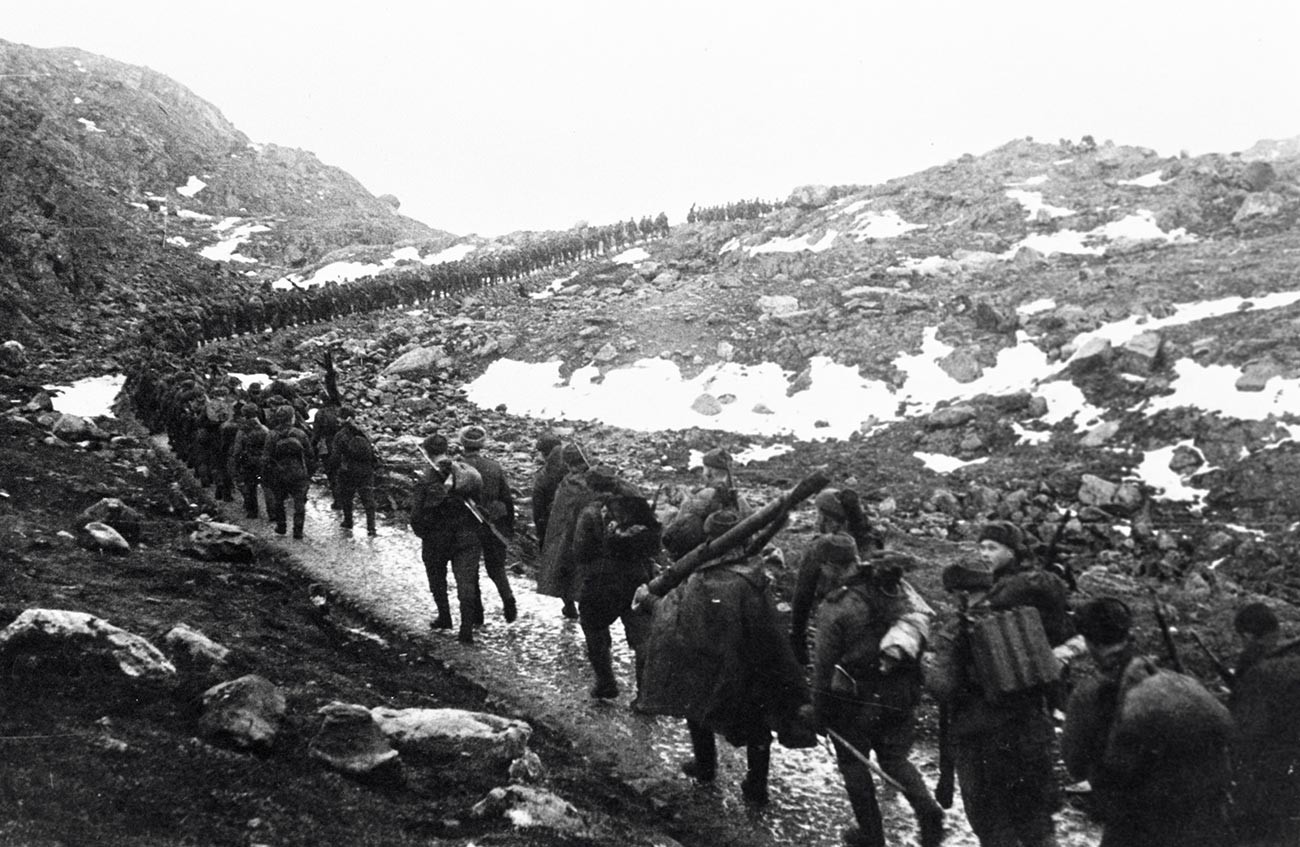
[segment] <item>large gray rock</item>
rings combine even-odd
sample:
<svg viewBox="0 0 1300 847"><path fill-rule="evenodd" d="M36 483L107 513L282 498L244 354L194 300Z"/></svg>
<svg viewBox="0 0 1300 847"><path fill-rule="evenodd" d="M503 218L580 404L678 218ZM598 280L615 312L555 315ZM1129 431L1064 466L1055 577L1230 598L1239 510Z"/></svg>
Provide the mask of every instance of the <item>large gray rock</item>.
<svg viewBox="0 0 1300 847"><path fill-rule="evenodd" d="M1139 374L1149 374L1157 368L1163 348L1163 336L1157 331L1145 331L1130 339L1121 346L1120 353L1121 365L1126 371Z"/></svg>
<svg viewBox="0 0 1300 847"><path fill-rule="evenodd" d="M1096 367L1107 365L1114 359L1115 353L1109 339L1094 337L1085 342L1074 354L1072 358L1072 366L1081 369Z"/></svg>
<svg viewBox="0 0 1300 847"><path fill-rule="evenodd" d="M1084 474L1081 478L1081 484L1077 496L1078 501L1085 505L1102 507L1114 503L1119 488L1118 484L1106 480L1091 474Z"/></svg>
<svg viewBox="0 0 1300 847"><path fill-rule="evenodd" d="M107 435L100 430L90 421L80 416L64 413L59 416L52 426L52 434L64 441L71 442L81 442L96 439L106 439Z"/></svg>
<svg viewBox="0 0 1300 847"><path fill-rule="evenodd" d="M799 302L797 298L787 295L765 295L758 298L757 307L764 316L773 317L788 315L799 311Z"/></svg>
<svg viewBox="0 0 1300 847"><path fill-rule="evenodd" d="M163 654L146 639L115 626L102 619L84 612L35 608L25 610L0 633L0 664L6 665L23 657L31 657L39 662L42 657L73 660L86 669L106 669L132 681L165 683L175 679L176 669Z"/></svg>
<svg viewBox="0 0 1300 847"><path fill-rule="evenodd" d="M192 555L208 561L251 562L256 558L256 537L236 525L218 522L206 522L190 534L185 550Z"/></svg>
<svg viewBox="0 0 1300 847"><path fill-rule="evenodd" d="M956 349L939 361L939 366L951 377L958 382L963 384L975 381L983 374L982 366L970 351L962 349Z"/></svg>
<svg viewBox="0 0 1300 847"><path fill-rule="evenodd" d="M1270 357L1249 362L1243 367L1243 372L1234 385L1238 391L1258 392L1263 390L1270 379L1285 373L1285 369L1275 360Z"/></svg>
<svg viewBox="0 0 1300 847"><path fill-rule="evenodd" d="M706 393L698 396L693 402L691 408L699 414L707 416L714 416L720 414L722 410L722 405L718 399L712 395Z"/></svg>
<svg viewBox="0 0 1300 847"><path fill-rule="evenodd" d="M1286 208L1286 201L1282 195L1270 191L1257 194L1251 194L1247 196L1233 217L1233 223L1240 223L1254 219L1270 218L1278 215Z"/></svg>
<svg viewBox="0 0 1300 847"><path fill-rule="evenodd" d="M577 833L587 829L587 822L583 815L569 802L547 791L517 784L494 789L471 809L470 816L475 819L506 817L517 827L539 827L571 833Z"/></svg>
<svg viewBox="0 0 1300 847"><path fill-rule="evenodd" d="M317 710L325 719L309 746L309 755L322 761L342 772L354 775L367 775L385 766L397 764L399 753L391 745L368 710L362 706L333 702Z"/></svg>
<svg viewBox="0 0 1300 847"><path fill-rule="evenodd" d="M281 729L287 710L287 699L276 686L261 676L247 675L237 679L221 683L205 691L202 696L202 711L198 723L200 734L205 738L241 749L270 747Z"/></svg>
<svg viewBox="0 0 1300 847"><path fill-rule="evenodd" d="M28 360L25 348L21 343L15 340L9 340L0 345L0 372L15 374L19 373L27 367Z"/></svg>
<svg viewBox="0 0 1300 847"><path fill-rule="evenodd" d="M163 636L163 643L178 667L202 673L224 666L231 653L230 649L208 638L204 633L185 624L181 623L176 625Z"/></svg>
<svg viewBox="0 0 1300 847"><path fill-rule="evenodd" d="M82 545L90 549L121 554L129 553L131 548L129 543L117 530L105 523L92 521L81 527L78 538Z"/></svg>
<svg viewBox="0 0 1300 847"><path fill-rule="evenodd" d="M973 407L963 404L959 404L935 410L927 417L926 426L930 429L946 429L961 426L975 419L977 413Z"/></svg>
<svg viewBox="0 0 1300 847"><path fill-rule="evenodd" d="M135 544L140 540L143 515L135 509L127 505L120 498L103 498L82 512L76 520L75 527L80 529L92 522L100 522L108 525L118 532L129 544Z"/></svg>
<svg viewBox="0 0 1300 847"><path fill-rule="evenodd" d="M806 185L796 187L789 196L787 203L807 209L820 208L830 203L831 193L830 187L823 185Z"/></svg>
<svg viewBox="0 0 1300 847"><path fill-rule="evenodd" d="M421 347L407 352L394 361L383 370L382 374L388 376L399 375L408 378L416 378L424 376L433 376L452 365L453 361L441 347Z"/></svg>
<svg viewBox="0 0 1300 847"><path fill-rule="evenodd" d="M1120 430L1120 421L1104 421L1086 433L1080 441L1081 446L1090 447L1099 447L1111 441Z"/></svg>
<svg viewBox="0 0 1300 847"><path fill-rule="evenodd" d="M399 752L416 754L433 758L454 758L465 755L489 765L508 766L511 761L525 753L532 730L527 723L486 713L447 708L417 708L397 709L377 706L369 711L382 733Z"/></svg>

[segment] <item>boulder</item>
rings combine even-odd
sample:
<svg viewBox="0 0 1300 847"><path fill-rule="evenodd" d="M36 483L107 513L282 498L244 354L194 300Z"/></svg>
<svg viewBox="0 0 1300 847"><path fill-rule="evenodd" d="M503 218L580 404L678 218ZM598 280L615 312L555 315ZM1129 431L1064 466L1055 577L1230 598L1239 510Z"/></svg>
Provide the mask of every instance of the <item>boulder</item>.
<svg viewBox="0 0 1300 847"><path fill-rule="evenodd" d="M956 381L963 384L972 382L980 378L983 373L982 366L971 352L963 349L956 349L942 359L938 363L941 369Z"/></svg>
<svg viewBox="0 0 1300 847"><path fill-rule="evenodd" d="M180 668L204 673L223 666L230 655L230 649L208 638L204 633L185 624L181 623L176 625L163 636L163 643L176 665Z"/></svg>
<svg viewBox="0 0 1300 847"><path fill-rule="evenodd" d="M26 609L0 633L0 666L10 666L20 658L31 657L38 666L46 658L53 659L55 667L70 661L79 669L105 669L132 681L160 683L174 680L177 671L163 654L147 640L88 613L54 609Z"/></svg>
<svg viewBox="0 0 1300 847"><path fill-rule="evenodd" d="M774 317L792 314L800 310L797 298L787 295L766 295L758 298L757 306L764 317Z"/></svg>
<svg viewBox="0 0 1300 847"><path fill-rule="evenodd" d="M1236 381L1235 386L1238 391L1258 392L1263 390L1270 379L1284 374L1285 370L1279 363L1270 357L1248 362L1244 367L1241 377Z"/></svg>
<svg viewBox="0 0 1300 847"><path fill-rule="evenodd" d="M1028 417L1033 418L1040 418L1047 414L1049 410L1049 404L1045 397L1038 395L1034 395L1030 399L1025 411Z"/></svg>
<svg viewBox="0 0 1300 847"><path fill-rule="evenodd" d="M1078 369L1087 369L1106 366L1116 357L1111 343L1108 339L1095 337L1085 342L1072 356L1071 365Z"/></svg>
<svg viewBox="0 0 1300 847"><path fill-rule="evenodd" d="M386 707L377 707L370 710L371 716L388 741L401 753L436 759L453 759L464 754L488 766L506 767L512 761L525 753L532 730L527 723L486 713L447 708L417 708L397 709Z"/></svg>
<svg viewBox="0 0 1300 847"><path fill-rule="evenodd" d="M1080 503L1086 505L1102 507L1114 503L1119 487L1117 484L1090 474L1082 474L1081 483L1077 496Z"/></svg>
<svg viewBox="0 0 1300 847"><path fill-rule="evenodd" d="M345 773L358 776L370 774L387 765L396 765L400 754L390 744L369 711L360 705L332 702L317 711L325 719L309 746L308 754Z"/></svg>
<svg viewBox="0 0 1300 847"><path fill-rule="evenodd" d="M470 817L476 819L506 817L517 827L538 827L571 833L577 833L587 828L587 821L572 804L547 791L518 784L495 788L482 800L471 809Z"/></svg>
<svg viewBox="0 0 1300 847"><path fill-rule="evenodd" d="M1242 172L1240 180L1243 187L1252 192L1260 192L1272 185L1276 179L1276 171L1270 163L1259 160L1255 160L1248 163Z"/></svg>
<svg viewBox="0 0 1300 847"><path fill-rule="evenodd" d="M1257 194L1251 194L1246 197L1232 219L1233 224L1237 224L1256 219L1269 218L1279 215L1285 208L1286 202L1282 195L1270 191Z"/></svg>
<svg viewBox="0 0 1300 847"><path fill-rule="evenodd" d="M517 783L536 782L544 778L545 770L540 759L535 752L528 750L511 762L508 771L510 778Z"/></svg>
<svg viewBox="0 0 1300 847"><path fill-rule="evenodd" d="M207 561L250 562L256 558L255 536L235 525L218 522L203 522L200 527L191 533L185 547L186 553Z"/></svg>
<svg viewBox="0 0 1300 847"><path fill-rule="evenodd" d="M1105 421L1088 431L1080 440L1081 446L1090 447L1099 447L1111 441L1117 433L1120 427L1120 421Z"/></svg>
<svg viewBox="0 0 1300 847"><path fill-rule="evenodd" d="M718 342L716 349L716 355L723 361L729 361L733 358L735 351L735 346L726 340Z"/></svg>
<svg viewBox="0 0 1300 847"><path fill-rule="evenodd" d="M78 517L75 524L77 529L84 528L88 523L95 522L106 524L115 530L131 545L140 541L143 516L138 510L126 505L120 498L103 498L82 512Z"/></svg>
<svg viewBox="0 0 1300 847"><path fill-rule="evenodd" d="M57 418L52 427L52 434L57 437L67 442L83 442L98 438L104 435L92 422L80 416L64 413Z"/></svg>
<svg viewBox="0 0 1300 847"><path fill-rule="evenodd" d="M1187 445L1178 445L1171 455L1168 468L1181 476L1186 476L1194 472L1204 464L1205 460L1200 451Z"/></svg>
<svg viewBox="0 0 1300 847"><path fill-rule="evenodd" d="M596 353L594 357L596 361L606 365L618 358L619 352L618 348L611 342L606 342Z"/></svg>
<svg viewBox="0 0 1300 847"><path fill-rule="evenodd" d="M930 429L946 429L965 425L976 418L976 409L964 403L934 410L926 419L926 426Z"/></svg>
<svg viewBox="0 0 1300 847"><path fill-rule="evenodd" d="M53 401L51 396L48 391L43 390L36 393L28 403L23 407L25 412L32 413L49 412L53 410Z"/></svg>
<svg viewBox="0 0 1300 847"><path fill-rule="evenodd" d="M714 416L720 414L722 410L722 405L717 398L710 394L706 393L698 396L693 402L691 406L692 410L702 415L709 416Z"/></svg>
<svg viewBox="0 0 1300 847"><path fill-rule="evenodd" d="M978 329L991 332L1004 333L1014 332L1019 327L1019 317L1016 312L1002 309L985 300L981 300L975 306L973 313L973 320Z"/></svg>
<svg viewBox="0 0 1300 847"><path fill-rule="evenodd" d="M124 554L130 552L131 546L120 533L108 524L100 522L88 522L81 528L82 532L78 537L83 546L91 549Z"/></svg>
<svg viewBox="0 0 1300 847"><path fill-rule="evenodd" d="M242 749L269 747L274 741L283 723L287 710L287 700L278 688L263 677L250 674L215 686L204 692L201 699L202 709L198 724L200 735L218 743Z"/></svg>
<svg viewBox="0 0 1300 847"><path fill-rule="evenodd" d="M387 366L381 373L386 376L402 376L406 378L417 378L436 375L440 371L452 367L453 361L441 347L420 347L407 352Z"/></svg>
<svg viewBox="0 0 1300 847"><path fill-rule="evenodd" d="M790 193L787 203L804 209L813 209L822 207L831 202L831 191L829 187L824 185L807 185L797 187Z"/></svg>
<svg viewBox="0 0 1300 847"><path fill-rule="evenodd" d="M1120 360L1122 368L1129 372L1139 374L1149 374L1157 368L1163 348L1163 336L1157 331L1145 331L1125 342L1120 349Z"/></svg>
<svg viewBox="0 0 1300 847"><path fill-rule="evenodd" d="M17 374L26 369L28 360L25 348L21 343L15 340L6 340L0 347L0 372L11 374Z"/></svg>

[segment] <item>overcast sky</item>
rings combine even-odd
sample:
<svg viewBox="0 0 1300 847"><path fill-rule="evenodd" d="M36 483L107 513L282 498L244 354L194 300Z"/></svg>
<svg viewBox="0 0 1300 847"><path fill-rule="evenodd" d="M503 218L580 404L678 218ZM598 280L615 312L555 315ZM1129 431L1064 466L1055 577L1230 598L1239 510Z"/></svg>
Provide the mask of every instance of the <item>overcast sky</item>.
<svg viewBox="0 0 1300 847"><path fill-rule="evenodd" d="M252 140L301 147L357 176L374 194L395 193L407 215L460 234L558 228L664 212L679 221L693 201L705 206L748 197L783 198L796 184L876 183L1028 135L1047 142L1087 134L1171 154L1239 151L1259 139L1300 135L1294 38L1300 30L1300 2L1273 2L905 2L570 2L311 2L226 0L222 3L44 0L4 3L0 38L36 46L73 46L166 73L214 104Z"/></svg>

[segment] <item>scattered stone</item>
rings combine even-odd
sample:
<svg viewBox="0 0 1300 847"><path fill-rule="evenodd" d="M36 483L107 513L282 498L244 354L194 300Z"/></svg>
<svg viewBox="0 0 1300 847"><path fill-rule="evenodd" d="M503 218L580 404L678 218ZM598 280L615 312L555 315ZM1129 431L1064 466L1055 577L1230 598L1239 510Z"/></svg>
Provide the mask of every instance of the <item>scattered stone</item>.
<svg viewBox="0 0 1300 847"><path fill-rule="evenodd" d="M799 303L796 297L785 295L766 295L758 298L757 307L765 318L777 317L792 314L799 311Z"/></svg>
<svg viewBox="0 0 1300 847"><path fill-rule="evenodd" d="M706 393L698 396L693 402L691 406L692 410L702 415L709 416L714 416L720 414L722 410L722 404L711 394Z"/></svg>
<svg viewBox="0 0 1300 847"><path fill-rule="evenodd" d="M200 527L191 533L184 549L188 554L207 561L250 562L256 559L256 537L235 525L218 522L203 522Z"/></svg>
<svg viewBox="0 0 1300 847"><path fill-rule="evenodd" d="M1077 496L1081 504L1101 507L1113 504L1120 486L1116 484L1090 474L1082 474L1081 483Z"/></svg>
<svg viewBox="0 0 1300 847"><path fill-rule="evenodd" d="M545 770L540 759L535 752L528 750L511 762L508 771L510 778L517 783L537 782L545 778Z"/></svg>
<svg viewBox="0 0 1300 847"><path fill-rule="evenodd" d="M504 767L513 760L525 754L532 729L527 723L486 713L448 708L417 708L397 709L377 706L369 711L376 724L391 744L404 754L410 753L432 758L454 758L461 755L468 755L490 767L494 762Z"/></svg>
<svg viewBox="0 0 1300 847"><path fill-rule="evenodd" d="M1125 342L1120 349L1120 363L1125 371L1140 374L1148 374L1157 369L1163 347L1163 336L1157 331L1145 331Z"/></svg>
<svg viewBox="0 0 1300 847"><path fill-rule="evenodd" d="M1012 333L1019 327L1019 317L1016 312L1004 310L985 300L981 300L975 306L973 313L973 318L976 328L986 331L1000 333Z"/></svg>
<svg viewBox="0 0 1300 847"><path fill-rule="evenodd" d="M176 665L181 669L205 673L224 665L231 652L230 649L208 638L204 633L185 624L181 623L176 625L163 636L163 643L170 653Z"/></svg>
<svg viewBox="0 0 1300 847"><path fill-rule="evenodd" d="M58 668L61 659L75 661L82 670L98 666L110 669L130 680L152 682L168 682L176 676L176 669L157 648L144 638L117 627L98 617L82 612L47 609L26 609L0 633L0 663L9 666L20 656L45 657L55 659L54 665Z"/></svg>
<svg viewBox="0 0 1300 847"><path fill-rule="evenodd" d="M48 391L43 390L35 394L29 402L24 407L24 411L31 413L49 412L53 410L53 401L51 396Z"/></svg>
<svg viewBox="0 0 1300 847"><path fill-rule="evenodd" d="M1111 441L1120 429L1120 421L1105 421L1088 431L1080 441L1081 446L1088 447L1099 447Z"/></svg>
<svg viewBox="0 0 1300 847"><path fill-rule="evenodd" d="M64 413L57 418L52 427L52 434L66 442L82 442L105 436L92 422L80 416Z"/></svg>
<svg viewBox="0 0 1300 847"><path fill-rule="evenodd" d="M397 764L399 753L392 747L368 710L360 705L332 702L317 711L325 719L309 746L309 755L322 761L342 772L357 776L371 774L384 766Z"/></svg>
<svg viewBox="0 0 1300 847"><path fill-rule="evenodd" d="M416 378L437 375L439 371L445 370L455 363L441 347L421 347L407 352L391 363L381 373L386 376L399 375L408 378Z"/></svg>
<svg viewBox="0 0 1300 847"><path fill-rule="evenodd" d="M506 787L495 788L471 810L470 817L476 819L495 817L506 817L517 827L541 827L566 832L574 833L584 830L587 826L586 820L572 804L547 791L518 784L513 784Z"/></svg>
<svg viewBox="0 0 1300 847"><path fill-rule="evenodd" d="M1047 414L1049 410L1049 405L1045 397L1039 395L1035 395L1030 398L1029 403L1026 408L1026 414L1032 418L1040 418Z"/></svg>
<svg viewBox="0 0 1300 847"><path fill-rule="evenodd" d="M283 723L287 710L287 702L282 692L264 677L250 674L228 682L219 683L202 694L202 711L198 724L201 736L219 743L241 749L269 747L274 741Z"/></svg>
<svg viewBox="0 0 1300 847"><path fill-rule="evenodd" d="M1093 337L1074 353L1071 364L1076 369L1084 370L1096 367L1103 367L1109 364L1115 357L1115 352L1109 339Z"/></svg>
<svg viewBox="0 0 1300 847"><path fill-rule="evenodd" d="M821 208L829 203L831 199L831 191L829 187L824 185L807 185L796 187L789 196L787 203L805 209Z"/></svg>
<svg viewBox="0 0 1300 847"><path fill-rule="evenodd" d="M117 530L105 523L99 522L89 522L82 527L82 532L79 537L85 547L94 549L123 554L130 552L131 546L127 541Z"/></svg>
<svg viewBox="0 0 1300 847"><path fill-rule="evenodd" d="M1263 391L1270 379L1285 374L1285 370L1280 363L1270 357L1249 362L1244 366L1242 375L1236 381L1235 386L1238 391L1255 392Z"/></svg>
<svg viewBox="0 0 1300 847"><path fill-rule="evenodd" d="M618 358L619 350L611 342L606 342L595 355L595 360L603 364L609 363Z"/></svg>
<svg viewBox="0 0 1300 847"><path fill-rule="evenodd" d="M1204 458L1200 451L1187 445L1179 445L1172 453L1168 468L1181 476L1186 476L1194 472L1204 464Z"/></svg>
<svg viewBox="0 0 1300 847"><path fill-rule="evenodd" d="M731 361L735 352L735 347L729 341L720 341L717 346L716 351L716 355L723 361Z"/></svg>
<svg viewBox="0 0 1300 847"><path fill-rule="evenodd" d="M1269 191L1261 193L1248 195L1244 200L1232 219L1233 224L1239 224L1253 219L1266 218L1271 218L1280 214L1286 207L1285 197L1277 193Z"/></svg>
<svg viewBox="0 0 1300 847"><path fill-rule="evenodd" d="M973 407L963 404L960 404L934 410L927 418L926 425L928 429L948 429L964 425L975 419L977 413Z"/></svg>
<svg viewBox="0 0 1300 847"><path fill-rule="evenodd" d="M77 530L83 528L89 523L96 522L106 524L119 533L121 537L131 544L136 544L140 541L143 516L139 511L126 505L120 498L102 498L79 515L75 522Z"/></svg>
<svg viewBox="0 0 1300 847"><path fill-rule="evenodd" d="M956 381L963 384L972 382L980 378L983 374L982 366L970 351L957 348L938 362L940 368Z"/></svg>
<svg viewBox="0 0 1300 847"><path fill-rule="evenodd" d="M0 372L12 374L18 374L27 367L28 361L25 347L19 342L15 340L7 340L0 347Z"/></svg>

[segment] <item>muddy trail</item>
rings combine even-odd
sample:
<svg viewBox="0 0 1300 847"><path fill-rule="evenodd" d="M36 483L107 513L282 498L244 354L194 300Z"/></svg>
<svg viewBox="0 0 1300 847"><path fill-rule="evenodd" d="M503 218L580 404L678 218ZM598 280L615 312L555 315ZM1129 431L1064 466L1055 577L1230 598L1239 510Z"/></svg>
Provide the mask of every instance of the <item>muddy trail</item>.
<svg viewBox="0 0 1300 847"><path fill-rule="evenodd" d="M719 776L714 785L700 786L680 773L679 764L691 754L684 721L675 718L640 715L628 708L634 689L631 654L615 625L615 663L622 691L616 701L591 700L586 693L592 681L579 625L561 616L559 600L537 594L531 577L511 574L519 611L518 620L508 625L502 616L500 599L486 577L480 578L486 618L473 646L458 644L453 631L434 632L428 626L435 613L421 559L419 541L405 526L381 519L377 537L339 528L339 515L317 498L308 504L305 540L278 539L265 519L245 519L228 506L226 518L272 540L296 558L309 578L327 585L377 626L427 646L430 656L488 689L504 710L546 726L571 739L576 748L664 812L667 828L686 843L774 845L836 845L852 817L830 749L788 750L775 744L770 784L771 804L759 810L742 801L738 787L745 772L745 753L720 742ZM889 787L878 789L887 830L893 844L916 844L914 817L904 800ZM1081 812L1067 805L1057 817L1063 845L1097 844L1098 830ZM966 825L959 799L947 816L948 844L972 847L978 843ZM932 739L922 739L912 757L932 786L937 778L937 752ZM581 805L583 797L568 798Z"/></svg>

